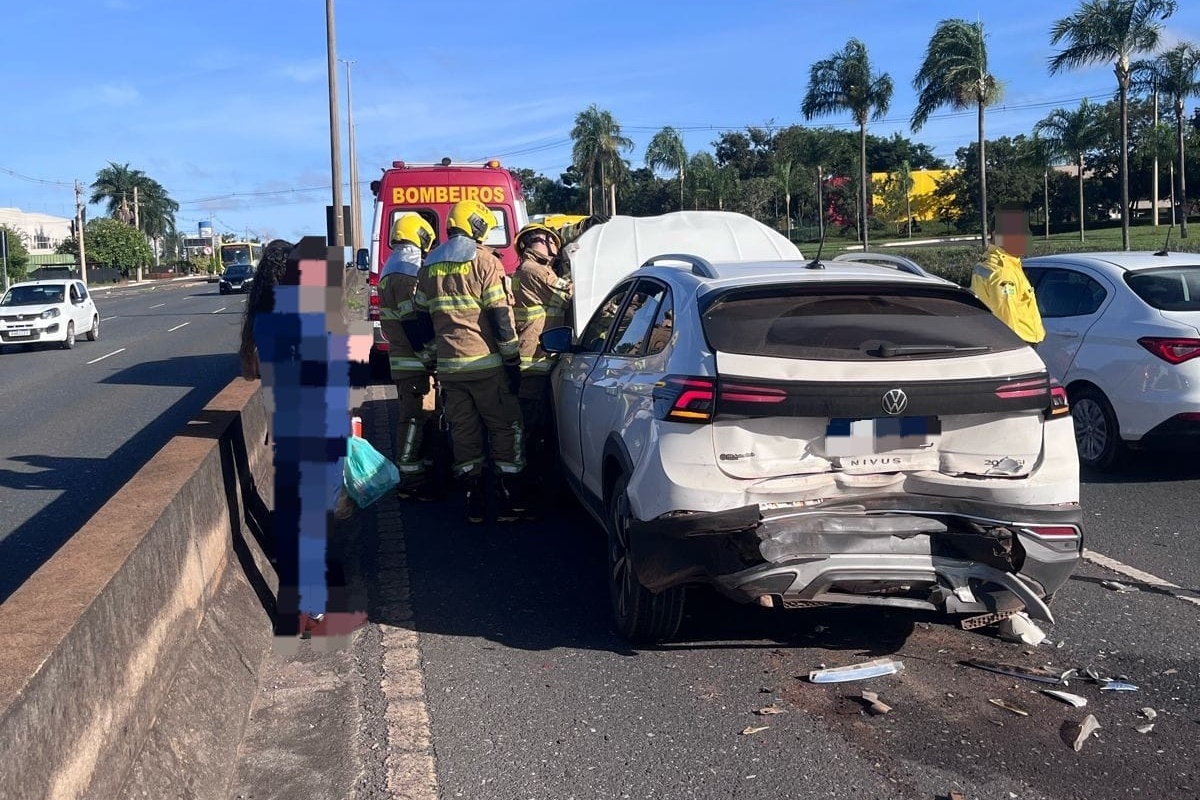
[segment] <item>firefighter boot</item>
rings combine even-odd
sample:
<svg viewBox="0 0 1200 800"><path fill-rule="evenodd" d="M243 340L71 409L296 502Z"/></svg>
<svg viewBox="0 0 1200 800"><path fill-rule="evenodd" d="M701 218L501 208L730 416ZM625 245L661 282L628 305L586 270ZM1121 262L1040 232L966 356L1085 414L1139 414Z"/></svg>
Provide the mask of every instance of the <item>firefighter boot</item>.
<svg viewBox="0 0 1200 800"><path fill-rule="evenodd" d="M486 503L485 484L482 476L471 476L466 479L466 512L467 520L472 523L481 523L485 521L486 509Z"/></svg>
<svg viewBox="0 0 1200 800"><path fill-rule="evenodd" d="M497 476L498 509L497 522L514 522L526 515L528 510L527 508L525 487L520 475L514 476Z"/></svg>

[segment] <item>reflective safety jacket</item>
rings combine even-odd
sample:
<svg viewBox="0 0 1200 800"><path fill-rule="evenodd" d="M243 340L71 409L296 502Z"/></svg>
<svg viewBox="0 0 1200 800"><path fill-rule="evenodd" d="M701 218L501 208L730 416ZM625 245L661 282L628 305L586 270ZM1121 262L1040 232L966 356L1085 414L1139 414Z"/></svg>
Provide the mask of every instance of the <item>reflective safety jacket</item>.
<svg viewBox="0 0 1200 800"><path fill-rule="evenodd" d="M401 378L426 372L426 368L418 357L403 327L404 320L415 317L416 311L414 300L418 283L418 273L421 266L421 253L417 246L404 242L392 252L383 268L378 286L380 306L379 311L382 334L389 344L388 350L390 369L393 378Z"/></svg>
<svg viewBox="0 0 1200 800"><path fill-rule="evenodd" d="M490 249L481 246L467 236L457 235L451 237L428 255L419 275L414 304L423 329L432 334L432 343L425 346L434 350L439 380L446 381L471 379L519 359L518 341L502 262Z"/></svg>
<svg viewBox="0 0 1200 800"><path fill-rule="evenodd" d="M971 290L992 312L1026 342L1036 345L1046 337L1033 289L1024 272L1020 259L993 245L986 250L981 261L974 269L971 280Z"/></svg>
<svg viewBox="0 0 1200 800"><path fill-rule="evenodd" d="M572 296L573 286L569 278L560 278L551 267L525 258L513 276L514 311L519 342L522 371L541 374L547 373L553 368L554 359L541 348L539 338L542 331L563 325L567 305Z"/></svg>

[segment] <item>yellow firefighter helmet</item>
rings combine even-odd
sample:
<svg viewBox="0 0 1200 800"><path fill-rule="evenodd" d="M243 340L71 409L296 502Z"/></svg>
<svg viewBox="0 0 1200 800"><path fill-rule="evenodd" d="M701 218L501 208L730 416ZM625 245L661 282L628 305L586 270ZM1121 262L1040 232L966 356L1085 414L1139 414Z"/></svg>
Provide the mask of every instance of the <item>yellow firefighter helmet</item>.
<svg viewBox="0 0 1200 800"><path fill-rule="evenodd" d="M458 229L466 233L478 242L482 242L497 224L497 220L493 212L488 207L478 200L467 200L456 203L451 209L448 216L447 227L451 229Z"/></svg>
<svg viewBox="0 0 1200 800"><path fill-rule="evenodd" d="M557 231L545 224L534 222L528 224L518 232L515 242L515 247L518 255L522 255L535 234L540 232L546 236L553 245L552 255L561 249L561 240Z"/></svg>
<svg viewBox="0 0 1200 800"><path fill-rule="evenodd" d="M400 216L394 225L392 233L392 243L408 242L418 247L423 254L428 253L432 246L436 237L434 229L421 215L414 213L408 213Z"/></svg>

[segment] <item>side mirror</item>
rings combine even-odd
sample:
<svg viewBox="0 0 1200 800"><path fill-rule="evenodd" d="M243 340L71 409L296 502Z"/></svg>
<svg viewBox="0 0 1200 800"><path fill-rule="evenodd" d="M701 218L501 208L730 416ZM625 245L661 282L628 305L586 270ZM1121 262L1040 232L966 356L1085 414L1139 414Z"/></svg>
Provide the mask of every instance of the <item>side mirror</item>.
<svg viewBox="0 0 1200 800"><path fill-rule="evenodd" d="M363 271L370 271L370 254L369 250L365 248L362 248L357 251L356 255L355 264L358 270Z"/></svg>
<svg viewBox="0 0 1200 800"><path fill-rule="evenodd" d="M539 338L542 348L548 353L554 354L569 353L574 350L572 329L566 326L553 328L542 333Z"/></svg>

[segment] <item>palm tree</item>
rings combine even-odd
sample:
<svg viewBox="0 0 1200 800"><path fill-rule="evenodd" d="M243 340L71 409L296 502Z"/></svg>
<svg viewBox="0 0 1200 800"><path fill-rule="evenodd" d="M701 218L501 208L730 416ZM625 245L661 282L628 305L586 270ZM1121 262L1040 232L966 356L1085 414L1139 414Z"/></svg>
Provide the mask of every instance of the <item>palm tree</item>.
<svg viewBox="0 0 1200 800"><path fill-rule="evenodd" d="M1136 62L1132 67L1134 89L1148 89L1163 93L1171 98L1176 119L1176 131L1178 159L1177 172L1179 178L1178 201L1183 211L1181 217L1180 238L1188 238L1185 170L1186 162L1184 103L1190 97L1200 94L1200 50L1188 43L1182 43L1149 61Z"/></svg>
<svg viewBox="0 0 1200 800"><path fill-rule="evenodd" d="M859 127L860 139L860 232L864 250L868 247L869 183L867 179L866 152L866 126L869 119L882 119L888 111L893 91L893 83L889 75L872 71L866 45L852 37L842 50L811 66L809 84L802 105L802 112L807 120L849 110Z"/></svg>
<svg viewBox="0 0 1200 800"><path fill-rule="evenodd" d="M92 192L89 203L106 203L109 216L137 226L146 236L154 241L154 252L157 259L159 251L159 240L175 232L175 214L179 209L179 204L171 198L163 186L140 170L132 169L128 163L120 164L110 161L108 166L98 171L96 179L91 185Z"/></svg>
<svg viewBox="0 0 1200 800"><path fill-rule="evenodd" d="M1066 48L1050 58L1049 73L1054 75L1065 69L1076 69L1099 63L1113 62L1118 85L1121 140L1120 175L1122 204L1122 241L1124 250L1130 250L1129 228L1128 97L1131 81L1132 57L1139 53L1153 51L1158 47L1162 28L1161 22L1173 14L1177 6L1176 0L1084 0L1074 14L1058 20L1051 29L1051 45L1066 43Z"/></svg>
<svg viewBox="0 0 1200 800"><path fill-rule="evenodd" d="M918 132L935 110L945 106L960 111L973 107L977 109L977 126L979 158L981 226L982 243L986 248L988 240L988 218L985 141L985 109L996 102L1002 93L1002 86L988 70L988 54L982 22L971 23L961 19L947 19L939 22L929 42L923 62L913 82L913 88L919 92L917 105L910 122L913 132Z"/></svg>
<svg viewBox="0 0 1200 800"><path fill-rule="evenodd" d="M716 194L716 180L717 164L712 154L707 151L701 151L694 154L689 160L688 171L692 188L693 207L699 210L701 197L706 198L706 206L711 203Z"/></svg>
<svg viewBox="0 0 1200 800"><path fill-rule="evenodd" d="M688 160L688 155L681 137L672 127L667 126L655 134L648 144L644 160L647 167L653 170L665 169L677 173L679 182L680 210L684 209L684 190L685 170Z"/></svg>
<svg viewBox="0 0 1200 800"><path fill-rule="evenodd" d="M593 189L598 181L602 191L602 206L605 192L611 179L613 192L611 206L615 215L615 184L625 165L619 153L632 150L633 142L621 134L621 128L609 111L599 109L595 103L577 115L571 134L573 141L573 165L579 172L588 191L589 215L595 213Z"/></svg>
<svg viewBox="0 0 1200 800"><path fill-rule="evenodd" d="M1099 109L1091 105L1085 97L1077 110L1056 109L1034 126L1034 135L1044 144L1048 154L1055 159L1072 161L1078 172L1078 189L1080 237L1082 243L1085 238L1084 177L1085 155L1101 145L1105 137L1102 117Z"/></svg>

